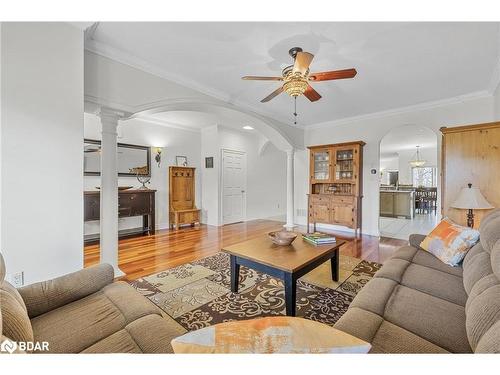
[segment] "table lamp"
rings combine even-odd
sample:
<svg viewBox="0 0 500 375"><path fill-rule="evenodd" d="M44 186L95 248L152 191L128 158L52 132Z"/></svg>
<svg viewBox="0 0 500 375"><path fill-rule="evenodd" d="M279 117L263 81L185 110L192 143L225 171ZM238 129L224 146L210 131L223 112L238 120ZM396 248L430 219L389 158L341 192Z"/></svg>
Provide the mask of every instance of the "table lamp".
<svg viewBox="0 0 500 375"><path fill-rule="evenodd" d="M468 209L467 218L467 226L473 229L474 223L474 218L473 209L489 209L494 208L485 198L477 187L472 187L472 183L468 183L468 187L463 187L459 194L457 199L452 203L451 207L459 209Z"/></svg>

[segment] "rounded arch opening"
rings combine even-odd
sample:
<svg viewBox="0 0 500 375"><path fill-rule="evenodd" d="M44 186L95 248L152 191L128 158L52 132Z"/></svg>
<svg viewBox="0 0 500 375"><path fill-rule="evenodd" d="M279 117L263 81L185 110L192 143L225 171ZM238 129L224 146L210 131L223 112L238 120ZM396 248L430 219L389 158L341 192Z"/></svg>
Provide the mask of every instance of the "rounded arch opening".
<svg viewBox="0 0 500 375"><path fill-rule="evenodd" d="M409 235L414 233L427 234L433 229L440 217L440 178L439 139L437 134L429 127L415 124L409 124L391 128L379 141L379 206L378 214L380 236L408 240Z"/></svg>
<svg viewBox="0 0 500 375"><path fill-rule="evenodd" d="M177 111L186 111L203 112L214 115L233 118L243 124L251 126L272 143L279 150L286 151L296 147L288 136L282 132L276 124L272 120L256 114L235 108L229 104L224 104L209 102L182 100L175 100L167 102L157 103L146 108L142 108L128 118L136 118L152 116L159 113Z"/></svg>

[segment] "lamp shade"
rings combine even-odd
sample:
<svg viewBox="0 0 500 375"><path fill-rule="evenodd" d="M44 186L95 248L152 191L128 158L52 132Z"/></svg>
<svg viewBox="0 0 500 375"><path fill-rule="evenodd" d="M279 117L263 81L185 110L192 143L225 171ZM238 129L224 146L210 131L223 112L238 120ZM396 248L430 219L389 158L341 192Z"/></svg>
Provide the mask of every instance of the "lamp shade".
<svg viewBox="0 0 500 375"><path fill-rule="evenodd" d="M451 207L461 209L489 209L494 208L485 198L477 187L472 187L470 183L469 186L462 188L456 200L452 203Z"/></svg>

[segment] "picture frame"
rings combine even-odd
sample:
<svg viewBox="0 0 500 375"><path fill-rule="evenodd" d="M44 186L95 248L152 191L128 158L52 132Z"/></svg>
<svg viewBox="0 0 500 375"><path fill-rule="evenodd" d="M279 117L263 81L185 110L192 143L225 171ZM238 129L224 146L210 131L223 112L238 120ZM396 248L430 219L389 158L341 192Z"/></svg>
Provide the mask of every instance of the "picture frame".
<svg viewBox="0 0 500 375"><path fill-rule="evenodd" d="M213 163L214 165L214 158L212 157L205 157L205 168L212 168L214 167Z"/></svg>
<svg viewBox="0 0 500 375"><path fill-rule="evenodd" d="M188 160L186 156L176 156L176 166L184 166L184 167L188 166Z"/></svg>

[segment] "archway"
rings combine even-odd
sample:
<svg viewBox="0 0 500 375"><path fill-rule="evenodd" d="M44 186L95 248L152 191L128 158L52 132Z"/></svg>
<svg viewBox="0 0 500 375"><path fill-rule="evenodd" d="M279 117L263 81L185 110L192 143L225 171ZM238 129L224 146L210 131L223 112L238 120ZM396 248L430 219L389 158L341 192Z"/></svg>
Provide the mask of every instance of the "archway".
<svg viewBox="0 0 500 375"><path fill-rule="evenodd" d="M439 163L438 138L434 131L424 126L414 125L405 125L390 130L380 141L379 187L380 191L379 218L379 231L381 236L407 240L410 234L414 233L427 234L435 225L440 216L440 194Z"/></svg>

